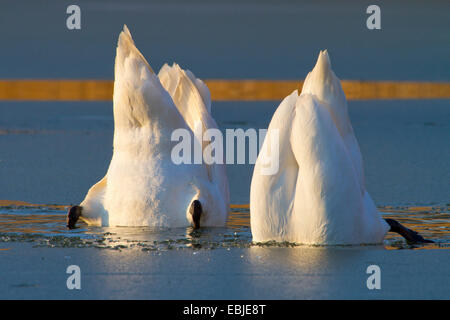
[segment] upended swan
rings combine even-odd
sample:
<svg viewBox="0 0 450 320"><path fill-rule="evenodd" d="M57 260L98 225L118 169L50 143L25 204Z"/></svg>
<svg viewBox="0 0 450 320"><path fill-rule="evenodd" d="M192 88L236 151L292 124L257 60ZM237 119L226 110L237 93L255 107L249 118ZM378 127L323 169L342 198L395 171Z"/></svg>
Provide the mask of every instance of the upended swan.
<svg viewBox="0 0 450 320"><path fill-rule="evenodd" d="M114 125L113 155L105 177L91 187L82 203L69 209L67 223L68 228L74 228L79 218L91 225L112 226L141 226L182 227L192 225L196 228L203 226L225 226L229 205L229 190L224 164L175 164L171 158L172 147L178 142L170 141L173 130L182 128L188 130L194 140L193 131L199 127L204 130L218 127L211 115L211 102L209 90L206 85L189 71L182 70L178 65L164 65L157 76L144 57L136 47L128 29L125 25L120 35L116 53L113 103Z"/></svg>
<svg viewBox="0 0 450 320"><path fill-rule="evenodd" d="M314 245L377 244L381 243L387 232L391 231L399 233L410 242L431 242L392 219L382 219L365 187L362 157L348 115L346 99L339 80L332 70L327 50L321 51L314 69L307 75L300 96L296 90L283 100L274 114L269 126L267 135L255 165L251 184L250 207L252 236L255 242L262 242L272 240ZM267 162L263 158L276 150L278 141L279 169L275 174L265 174L264 169ZM278 134L278 140L274 140L269 137Z"/></svg>

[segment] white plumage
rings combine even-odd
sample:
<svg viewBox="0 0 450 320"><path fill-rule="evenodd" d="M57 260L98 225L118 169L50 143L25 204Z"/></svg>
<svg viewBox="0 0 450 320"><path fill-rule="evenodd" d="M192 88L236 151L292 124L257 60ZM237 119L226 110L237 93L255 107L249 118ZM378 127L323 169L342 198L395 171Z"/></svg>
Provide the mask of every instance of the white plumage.
<svg viewBox="0 0 450 320"><path fill-rule="evenodd" d="M108 226L155 226L178 227L187 226L192 223L192 218L188 211L193 200L200 200L202 207L201 226L223 226L226 221L229 204L229 191L224 165L186 164L177 165L172 162L171 155L172 148L177 142L171 140L171 134L175 129L184 128L192 134L194 126L201 124L204 129L218 128L210 113L211 100L208 88L189 71L182 70L176 63L171 67L165 64L159 74L155 74L146 60L136 47L128 29L125 25L119 37L115 63L114 103L114 151L110 165L105 177L91 188L81 205L83 209L81 218L90 224Z"/></svg>
<svg viewBox="0 0 450 320"><path fill-rule="evenodd" d="M264 175L262 169L264 165L260 154L255 165L251 186L250 212L253 240L258 242L271 240L295 242L305 244L372 244L381 243L389 228L388 224L382 219L365 188L362 158L348 115L346 99L339 80L331 69L328 53L324 51L319 54L317 64L305 80L301 95L296 91L284 99L276 111L270 123L263 148L265 148L272 130L278 130L279 138L279 171L273 175Z"/></svg>

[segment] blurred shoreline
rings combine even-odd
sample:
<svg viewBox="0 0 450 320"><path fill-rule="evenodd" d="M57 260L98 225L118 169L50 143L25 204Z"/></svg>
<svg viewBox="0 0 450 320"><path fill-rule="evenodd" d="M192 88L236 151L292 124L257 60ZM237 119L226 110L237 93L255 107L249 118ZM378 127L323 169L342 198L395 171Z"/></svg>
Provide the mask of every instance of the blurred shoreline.
<svg viewBox="0 0 450 320"><path fill-rule="evenodd" d="M0 100L65 101L112 101L114 82L109 80L5 80L0 80ZM342 80L341 84L348 100L389 99L450 99L450 82L422 82L400 81L368 81ZM258 101L281 100L295 90L302 91L303 80L294 81L290 80L210 80L204 80L210 91L212 100L219 101Z"/></svg>

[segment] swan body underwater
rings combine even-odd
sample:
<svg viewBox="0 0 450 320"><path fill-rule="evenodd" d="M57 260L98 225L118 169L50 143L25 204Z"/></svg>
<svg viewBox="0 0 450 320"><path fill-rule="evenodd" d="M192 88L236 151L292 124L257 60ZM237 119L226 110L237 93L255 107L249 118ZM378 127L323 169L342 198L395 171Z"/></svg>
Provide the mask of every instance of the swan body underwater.
<svg viewBox="0 0 450 320"><path fill-rule="evenodd" d="M211 115L211 100L209 91L206 85L189 71L181 69L178 65L164 65L157 76L136 46L128 29L125 25L119 37L116 53L113 103L114 125L113 155L105 177L91 187L82 203L69 209L67 223L68 228L74 228L76 223L80 219L91 225L106 226L136 226L183 227L191 225L195 228L202 226L225 226L229 207L229 189L224 164L175 164L171 158L171 152L176 142L171 140L171 135L174 130L181 128L193 133L196 128L208 129L218 127ZM203 149L206 143L202 142Z"/></svg>
<svg viewBox="0 0 450 320"><path fill-rule="evenodd" d="M282 101L274 114L269 126L267 134L255 165L251 184L250 199L251 229L254 242L275 241L283 241L314 245L381 244L388 231L398 232L409 242L433 242L424 239L417 233L403 226L393 219L382 219L365 187L362 157L348 114L346 99L339 80L332 70L327 50L321 51L314 69L307 75L300 96L296 90ZM277 149L269 135L278 134L279 170L274 174L264 174L264 154Z"/></svg>

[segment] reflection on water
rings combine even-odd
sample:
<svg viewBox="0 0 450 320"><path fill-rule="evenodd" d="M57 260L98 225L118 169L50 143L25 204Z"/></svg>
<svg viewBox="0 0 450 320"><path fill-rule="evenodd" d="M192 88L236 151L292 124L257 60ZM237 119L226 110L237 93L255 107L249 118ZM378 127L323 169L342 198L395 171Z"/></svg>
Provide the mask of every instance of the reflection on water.
<svg viewBox="0 0 450 320"><path fill-rule="evenodd" d="M65 226L67 208L63 206L47 205L31 205L24 203L15 203L7 205L0 203L0 242L15 241L23 241L32 242L37 246L62 247L91 247L117 249L137 248L146 251L160 252L175 249L215 249L220 248L229 250L234 247L244 248L249 247L255 248L262 247L293 247L298 245L290 243L252 243L248 205L232 205L227 225L223 228L203 228L197 231L190 228L115 227L90 227L82 223L78 229L68 231ZM426 238L434 240L435 244L419 245L409 245L399 236L389 232L384 242L385 249L441 249L450 248L450 206L445 207L383 207L379 208L385 217L393 218L410 228L419 232Z"/></svg>

